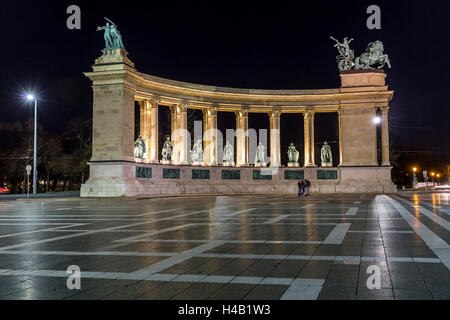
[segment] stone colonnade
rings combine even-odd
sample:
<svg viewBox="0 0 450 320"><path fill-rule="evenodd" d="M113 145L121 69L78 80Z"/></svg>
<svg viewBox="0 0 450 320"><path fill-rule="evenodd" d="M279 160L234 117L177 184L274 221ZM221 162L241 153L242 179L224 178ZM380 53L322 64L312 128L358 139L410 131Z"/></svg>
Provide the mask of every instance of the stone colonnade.
<svg viewBox="0 0 450 320"><path fill-rule="evenodd" d="M181 192L204 192L211 189L218 193L249 192L255 191L271 193L275 190L288 193L295 189L295 180L290 184L289 179L309 175L317 189L326 192L392 192L396 190L391 180L389 157L389 143L388 112L393 93L385 83L386 75L384 71L375 69L344 71L340 73L340 87L331 89L305 90L267 90L228 88L201 85L160 78L139 72L123 49L105 50L92 67L92 71L84 74L92 81L93 97L93 127L92 156L90 162L90 178L81 188L81 196L131 196L143 194L153 194L153 189L164 193L175 188ZM248 118L250 113L264 113L268 115L271 130L270 141L270 167L280 167L280 115L286 113L294 113L303 115L304 127L304 168L296 171L289 168L277 168L284 180L262 177L257 168L246 168L249 164L249 123ZM158 110L159 106L169 106L171 110L171 123L173 150L173 164L186 165L190 163L187 139L187 110L191 108L203 111L204 149L204 162L211 168L195 168L159 165L160 156L158 152ZM338 113L339 125L339 168L317 168L314 159L314 123L315 113ZM223 160L218 158L220 145L214 129L218 127L218 111L235 113L236 119L236 168L228 169L215 166ZM141 137L146 141L147 151L145 161L136 161L133 150L134 146L135 106L137 100L140 106ZM381 113L381 130L382 164L378 166L377 155L377 126L374 122L375 117ZM192 180L183 178L183 174L204 178L193 185ZM266 178L261 184L260 177Z"/></svg>
<svg viewBox="0 0 450 320"><path fill-rule="evenodd" d="M158 99L139 101L140 107L140 132L147 145L147 163L158 163L159 156L158 151ZM180 165L189 164L189 153L187 133L187 114L188 106L184 104L171 106L171 124L172 142L174 147L173 164ZM218 158L218 150L224 146L218 146L217 131L217 106L203 109L203 131L204 165L216 166L221 162ZM236 166L249 166L249 152L248 121L249 107L241 107L240 111L235 111L236 121ZM281 129L280 125L281 109L274 107L268 114L270 126L270 167L281 167L280 136ZM304 121L304 167L316 167L315 158L314 121L316 112L308 110L302 113ZM388 107L381 107L381 126L382 166L389 166L389 150ZM374 149L369 152L372 156L372 160L367 161L366 165L377 165L376 150L376 125L374 121L378 107L371 107L368 113L374 116L366 120L367 124L368 136L372 137L370 145L364 147ZM342 122L342 118L354 116L354 114L343 112L338 110L339 124ZM342 145L340 142L340 165L343 165L342 160L347 158L343 157ZM340 125L339 136L342 134Z"/></svg>

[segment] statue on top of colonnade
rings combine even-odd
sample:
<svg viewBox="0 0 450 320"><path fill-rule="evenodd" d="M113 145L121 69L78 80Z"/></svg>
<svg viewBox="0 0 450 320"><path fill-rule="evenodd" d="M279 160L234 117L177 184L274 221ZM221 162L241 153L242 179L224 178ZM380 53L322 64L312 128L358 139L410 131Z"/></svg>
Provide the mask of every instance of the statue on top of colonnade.
<svg viewBox="0 0 450 320"><path fill-rule="evenodd" d="M336 58L338 62L338 67L340 71L352 70L353 67L355 71L356 70L363 69L368 69L373 68L374 65L379 64L378 69L382 69L386 64L390 69L391 67L390 61L388 55L384 53L384 47L381 41L377 40L368 44L366 52L362 54L355 59L354 56L354 51L349 47L350 42L354 40L353 38L349 40L346 36L341 44L336 38L330 37L335 43L334 47L336 47L339 52L339 54Z"/></svg>
<svg viewBox="0 0 450 320"><path fill-rule="evenodd" d="M105 26L99 27L97 27L97 31L105 30L104 31L105 49L109 50L116 49L121 49L125 50L123 43L121 34L118 29L116 25L109 19L105 17L106 20L108 21Z"/></svg>

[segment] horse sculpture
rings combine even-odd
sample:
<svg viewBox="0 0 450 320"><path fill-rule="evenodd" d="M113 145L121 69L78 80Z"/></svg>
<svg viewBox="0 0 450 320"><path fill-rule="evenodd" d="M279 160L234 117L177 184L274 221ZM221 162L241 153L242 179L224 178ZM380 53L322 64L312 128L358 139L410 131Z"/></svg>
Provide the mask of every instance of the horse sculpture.
<svg viewBox="0 0 450 320"><path fill-rule="evenodd" d="M387 54L384 54L384 47L381 41L377 41L369 43L365 52L355 59L355 70L362 69L368 69L372 67L372 65L379 64L378 69L383 68L386 64L390 69L391 67L390 61Z"/></svg>

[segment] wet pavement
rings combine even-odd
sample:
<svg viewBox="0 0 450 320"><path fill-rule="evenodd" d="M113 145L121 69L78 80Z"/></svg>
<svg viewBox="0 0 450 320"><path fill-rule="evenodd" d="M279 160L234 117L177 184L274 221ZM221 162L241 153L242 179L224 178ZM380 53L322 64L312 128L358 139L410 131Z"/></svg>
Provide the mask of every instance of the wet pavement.
<svg viewBox="0 0 450 320"><path fill-rule="evenodd" d="M0 201L0 299L225 299L229 300L376 299L450 299L450 193L411 193L392 195L315 195L301 198L293 196L210 196L137 200L49 199L26 201ZM77 284L76 274L68 273L67 268L79 268L81 289L68 289Z"/></svg>

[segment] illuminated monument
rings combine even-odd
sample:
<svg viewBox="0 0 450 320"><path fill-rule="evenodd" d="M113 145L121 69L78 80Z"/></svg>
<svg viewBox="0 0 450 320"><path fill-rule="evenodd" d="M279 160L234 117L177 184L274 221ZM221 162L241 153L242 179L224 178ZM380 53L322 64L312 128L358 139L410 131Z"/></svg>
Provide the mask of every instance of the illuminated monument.
<svg viewBox="0 0 450 320"><path fill-rule="evenodd" d="M391 168L389 160L388 110L393 94L385 84L386 74L380 69L371 69L370 65L381 59L388 64L387 55L380 57L379 42L373 43L366 53L356 58L357 69L352 57L339 65L341 86L335 89L305 90L268 90L238 89L200 85L165 79L138 72L128 58L117 26L108 24L98 30L105 30L105 40L107 44L102 56L95 61L92 72L84 73L93 81L93 134L92 157L90 163L90 179L81 187L81 196L86 197L112 197L163 194L222 194L267 193L296 194L298 180L306 178L312 182L311 191L324 193L347 192L378 193L397 192L391 180ZM338 113L339 125L339 166L315 164L314 124L315 113ZM304 130L303 159L298 159L301 167L281 163L280 148L280 116L284 113L298 113L299 127L288 130ZM200 152L204 160L191 163L191 135L187 130L187 109L200 109L203 113L203 148L196 146L196 158ZM248 119L250 113L265 113L270 119L269 137L270 145L260 149L250 133ZM222 133L217 131L218 112L231 112L235 114L236 122L235 136L231 139L222 137ZM158 108L170 108L171 135L166 142L162 151L158 134ZM135 152L135 101L140 105L140 136L144 142L138 141L138 159ZM380 166L377 156L377 125L373 120L381 114L381 139L382 157ZM252 163L257 149L271 155L256 165ZM234 154L227 145L227 157L234 156L234 161L228 160L222 165L224 147L228 139L234 147ZM349 41L336 44L340 53L345 55Z"/></svg>

